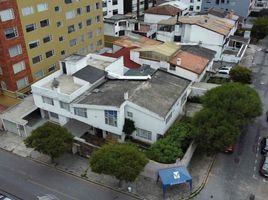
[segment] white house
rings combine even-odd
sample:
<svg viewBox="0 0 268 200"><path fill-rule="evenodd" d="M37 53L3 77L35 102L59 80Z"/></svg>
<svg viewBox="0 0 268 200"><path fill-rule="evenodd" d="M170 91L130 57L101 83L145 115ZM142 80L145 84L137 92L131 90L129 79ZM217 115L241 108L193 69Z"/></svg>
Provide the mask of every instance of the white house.
<svg viewBox="0 0 268 200"><path fill-rule="evenodd" d="M86 126L80 126L80 132L76 133L75 137L80 137L87 132L105 138L109 136L118 140L123 141L124 137L123 129L125 118L133 119L136 129L132 136L147 143L153 143L168 130L178 115L182 113L190 88L191 81L171 74L161 70L132 70L131 73L124 73L123 58L116 59L92 54L86 56L72 55L61 62L61 70L58 71L32 85L32 91L35 104L41 111L43 117L65 126L74 121L84 124ZM151 71L145 75L144 71Z"/></svg>
<svg viewBox="0 0 268 200"><path fill-rule="evenodd" d="M213 17L210 17L206 15L196 15L198 16L175 17L171 18L167 20L163 20L158 23L159 24L157 34L157 39L161 41L173 41L185 43L193 43L198 44L203 47L216 51L215 59L219 60L227 42L229 41L229 37L235 33L236 29L234 24L229 23L222 19L217 19Z"/></svg>
<svg viewBox="0 0 268 200"><path fill-rule="evenodd" d="M193 15L197 14L202 11L201 10L202 0L174 0L176 1L172 0L166 0L166 2L159 5L164 5L168 4L172 5L173 4L180 4L184 5L183 4L188 6L190 8L188 9L189 15Z"/></svg>
<svg viewBox="0 0 268 200"><path fill-rule="evenodd" d="M188 15L189 6L185 4L179 2L173 3L169 2L162 5L159 5L155 7L153 7L145 11L144 18L144 22L149 23L155 23L155 24L162 20L168 19L171 17L178 16L184 16Z"/></svg>
<svg viewBox="0 0 268 200"><path fill-rule="evenodd" d="M174 43L166 43L164 44L150 46L146 46L138 49L131 50L131 60L142 65L146 64L150 66L155 69L159 69L160 68L164 69L170 73L174 74L178 76L183 77L192 81L197 82L201 81L207 71L212 69L213 61L216 52L196 45L177 45Z"/></svg>
<svg viewBox="0 0 268 200"><path fill-rule="evenodd" d="M103 14L104 17L110 17L117 14L124 14L124 0L102 0L102 4Z"/></svg>

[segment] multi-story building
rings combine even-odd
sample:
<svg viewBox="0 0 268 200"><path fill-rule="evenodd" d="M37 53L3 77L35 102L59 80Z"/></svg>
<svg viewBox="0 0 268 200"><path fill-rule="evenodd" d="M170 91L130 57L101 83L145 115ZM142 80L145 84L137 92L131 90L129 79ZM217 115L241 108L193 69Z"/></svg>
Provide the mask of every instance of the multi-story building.
<svg viewBox="0 0 268 200"><path fill-rule="evenodd" d="M106 17L110 17L117 14L123 14L124 12L124 1L122 0L102 0L103 16Z"/></svg>
<svg viewBox="0 0 268 200"><path fill-rule="evenodd" d="M55 71L59 66L58 61L73 53L86 54L100 50L103 46L103 27L102 0L90 0L92 1L82 0L78 1L72 0L53 1L45 0L37 0L33 1L25 0L15 0L11 1L1 0L0 3L0 58L0 80L2 89L14 91L24 91L33 82Z"/></svg>
<svg viewBox="0 0 268 200"><path fill-rule="evenodd" d="M136 14L138 18L139 17L143 15L145 10L147 10L147 9L155 6L156 2L155 0L124 0L124 13L122 14L131 13Z"/></svg>
<svg viewBox="0 0 268 200"><path fill-rule="evenodd" d="M222 9L228 11L233 10L235 13L236 14L245 18L247 18L253 6L254 6L255 0L203 0L202 3L202 11L203 11L207 12L211 7Z"/></svg>

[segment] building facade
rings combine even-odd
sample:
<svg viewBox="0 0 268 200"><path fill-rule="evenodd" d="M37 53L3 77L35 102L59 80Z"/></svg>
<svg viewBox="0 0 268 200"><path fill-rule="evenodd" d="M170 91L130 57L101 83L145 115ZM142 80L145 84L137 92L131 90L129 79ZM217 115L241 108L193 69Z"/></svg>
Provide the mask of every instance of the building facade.
<svg viewBox="0 0 268 200"><path fill-rule="evenodd" d="M122 0L102 0L103 16L106 17L110 17L117 14L124 14L124 1Z"/></svg>
<svg viewBox="0 0 268 200"><path fill-rule="evenodd" d="M14 1L0 1L1 24L0 27L1 37L5 39L0 41L5 45L10 44L8 49L10 55L7 54L8 52L0 52L0 57L5 54L8 58L1 62L2 74L0 77L0 81L2 81L2 89L14 91L25 89L30 83L38 80L59 68L58 61L71 54L75 53L86 54L100 50L103 46L103 26L102 1L98 0L88 1L84 0L78 1L70 0L58 1L38 0L34 1L24 0L18 0Z"/></svg>
<svg viewBox="0 0 268 200"><path fill-rule="evenodd" d="M252 8L254 6L255 0L203 0L202 3L202 11L206 12L211 8L217 8L228 11L233 10L235 13L236 14L245 18L249 15Z"/></svg>

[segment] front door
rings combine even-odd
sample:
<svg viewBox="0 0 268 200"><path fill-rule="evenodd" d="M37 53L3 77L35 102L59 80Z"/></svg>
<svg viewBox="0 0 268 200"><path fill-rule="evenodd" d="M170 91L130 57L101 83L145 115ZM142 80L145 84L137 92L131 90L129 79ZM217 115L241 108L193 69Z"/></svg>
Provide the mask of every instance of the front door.
<svg viewBox="0 0 268 200"><path fill-rule="evenodd" d="M100 138L103 138L103 130L101 129L96 128L95 131L95 135Z"/></svg>

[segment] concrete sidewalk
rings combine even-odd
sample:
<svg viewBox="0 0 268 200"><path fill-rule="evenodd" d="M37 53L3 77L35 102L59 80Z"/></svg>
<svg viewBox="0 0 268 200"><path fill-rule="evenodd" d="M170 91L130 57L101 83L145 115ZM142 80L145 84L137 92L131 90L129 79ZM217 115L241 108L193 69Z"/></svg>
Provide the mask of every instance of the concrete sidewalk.
<svg viewBox="0 0 268 200"><path fill-rule="evenodd" d="M110 176L106 175L102 175L94 173L90 170L89 165L88 159L75 155L70 154L66 154L62 156L56 160L57 164L56 166L50 163L50 158L47 156L39 153L30 148L26 148L23 142L23 138L11 133L4 132L0 132L0 148L4 149L11 152L23 157L27 157L55 168L74 175L88 180L123 192L127 192L130 186L132 190L131 193L134 194L143 199L149 199L151 200L162 199L162 186L161 182L156 183L156 182L148 178L142 177L144 176L139 176L135 182L131 183L124 183L120 188L118 184L118 180ZM201 189L205 183L210 166L213 161L213 157L208 157L202 154L195 153L188 168L189 171L193 178L193 193ZM166 199L180 199L189 197L191 193L190 193L188 185L184 184L185 185L174 186L168 189L166 195Z"/></svg>

